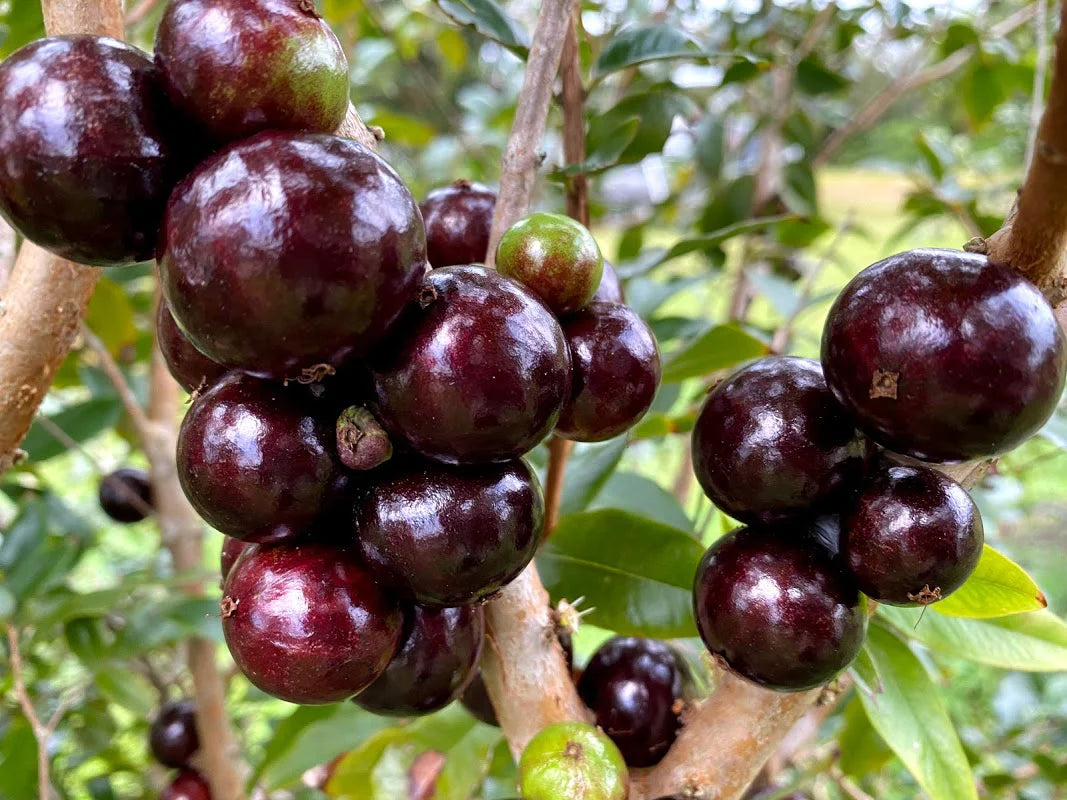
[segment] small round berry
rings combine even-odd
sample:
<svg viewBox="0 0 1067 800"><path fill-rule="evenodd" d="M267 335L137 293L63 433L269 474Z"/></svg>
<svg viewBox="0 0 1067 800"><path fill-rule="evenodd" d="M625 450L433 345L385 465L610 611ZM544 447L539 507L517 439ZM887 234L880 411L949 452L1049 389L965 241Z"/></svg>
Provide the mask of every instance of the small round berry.
<svg viewBox="0 0 1067 800"><path fill-rule="evenodd" d="M603 271L600 283L590 302L601 302L622 304L626 302L625 295L618 272L612 264L605 260L603 264Z"/></svg>
<svg viewBox="0 0 1067 800"><path fill-rule="evenodd" d="M497 196L495 191L483 185L464 180L458 180L450 185L431 191L420 205L427 237L427 259L433 268L485 263L492 222Z"/></svg>
<svg viewBox="0 0 1067 800"><path fill-rule="evenodd" d="M840 408L826 385L818 361L792 357L766 357L742 369L718 385L705 400L692 434L694 472L708 498L729 515L745 523L768 523L818 509L835 502L860 479L865 468L868 446L856 431L854 421Z"/></svg>
<svg viewBox="0 0 1067 800"><path fill-rule="evenodd" d="M166 703L152 722L149 739L150 748L155 758L164 766L179 768L187 765L199 748L199 739L196 723L196 712L194 703L188 700Z"/></svg>
<svg viewBox="0 0 1067 800"><path fill-rule="evenodd" d="M842 555L862 591L874 600L888 604L909 606L929 604L949 595L961 586L975 569L982 554L984 539L982 518L973 500L960 484L936 470L917 466L890 466L870 478L849 512L843 517Z"/></svg>
<svg viewBox="0 0 1067 800"><path fill-rule="evenodd" d="M502 273L526 285L557 314L565 314L582 308L591 300L601 283L603 268L603 258L592 234L579 222L560 214L538 213L519 220L501 237L496 254L496 268Z"/></svg>
<svg viewBox="0 0 1067 800"><path fill-rule="evenodd" d="M220 553L220 571L222 580L224 581L239 557L250 545L250 543L237 539L231 537L225 536L224 540Z"/></svg>
<svg viewBox="0 0 1067 800"><path fill-rule="evenodd" d="M103 511L115 521L128 524L143 520L154 510L151 484L147 473L141 470L129 468L122 468L111 473L101 480L98 490L98 501Z"/></svg>
<svg viewBox="0 0 1067 800"><path fill-rule="evenodd" d="M223 377L228 372L226 368L210 359L194 347L178 327L165 303L160 302L157 313L157 342L165 362L172 377L188 392L199 392L205 390Z"/></svg>
<svg viewBox="0 0 1067 800"><path fill-rule="evenodd" d="M211 794L209 784L199 773L187 769L179 772L165 789L160 796L160 800L211 800Z"/></svg>
<svg viewBox="0 0 1067 800"><path fill-rule="evenodd" d="M519 787L525 800L625 800L628 794L628 772L622 755L611 739L598 729L585 723L569 722L552 725L542 730L529 742L520 759L519 766Z"/></svg>

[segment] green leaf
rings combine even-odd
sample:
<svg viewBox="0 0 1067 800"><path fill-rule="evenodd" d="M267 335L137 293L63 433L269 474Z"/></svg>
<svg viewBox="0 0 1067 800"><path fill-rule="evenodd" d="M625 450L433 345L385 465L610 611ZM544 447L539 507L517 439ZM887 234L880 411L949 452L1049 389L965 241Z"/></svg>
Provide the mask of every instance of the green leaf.
<svg viewBox="0 0 1067 800"><path fill-rule="evenodd" d="M932 800L977 800L978 796L969 764L952 722L943 704L938 687L932 682L923 665L901 640L876 624L869 629L866 649L877 667L880 677L879 693L873 695L860 691L859 696L872 725Z"/></svg>
<svg viewBox="0 0 1067 800"><path fill-rule="evenodd" d="M678 241L659 258L655 265L657 266L690 253L717 247L735 237L758 232L795 218L790 215L780 215L747 220L739 221L702 236Z"/></svg>
<svg viewBox="0 0 1067 800"><path fill-rule="evenodd" d="M46 494L26 505L5 532L0 550L0 571L3 575L3 584L20 606L29 598L52 588L60 583L81 558L88 543L83 522L69 512L58 499Z"/></svg>
<svg viewBox="0 0 1067 800"><path fill-rule="evenodd" d="M437 781L434 800L465 800L476 796L476 791L488 773L493 752L504 736L498 728L482 724L475 724L447 750L445 765Z"/></svg>
<svg viewBox="0 0 1067 800"><path fill-rule="evenodd" d="M959 94L973 130L980 130L991 120L995 111L1008 97L1008 93L1002 81L1002 75L998 64L979 61L962 77L959 86Z"/></svg>
<svg viewBox="0 0 1067 800"><path fill-rule="evenodd" d="M734 324L716 325L695 339L672 353L664 365L662 378L663 382L673 382L706 375L712 372L734 366L741 362L767 354L770 350L766 344Z"/></svg>
<svg viewBox="0 0 1067 800"><path fill-rule="evenodd" d="M637 135L641 122L640 117L634 116L624 120L613 129L607 132L590 150L589 156L582 163L569 165L553 171L552 177L557 178L585 173L597 174L617 165L625 152Z"/></svg>
<svg viewBox="0 0 1067 800"><path fill-rule="evenodd" d="M644 63L659 60L704 57L697 44L675 26L661 24L624 30L613 35L598 57L593 68L592 77L595 82L611 73Z"/></svg>
<svg viewBox="0 0 1067 800"><path fill-rule="evenodd" d="M1017 564L986 544L976 569L961 588L936 604L935 610L942 615L977 618L999 617L1017 613L1040 610L1047 606L1047 601L1031 577Z"/></svg>
<svg viewBox="0 0 1067 800"><path fill-rule="evenodd" d="M602 443L582 444L576 445L566 466L566 479L561 500L561 514L568 514L584 510L600 491L609 478L621 459L627 444L627 436L623 435Z"/></svg>
<svg viewBox="0 0 1067 800"><path fill-rule="evenodd" d="M133 310L123 287L106 277L99 280L90 300L85 323L101 340L114 358L122 358L136 343L138 332L134 320Z"/></svg>
<svg viewBox="0 0 1067 800"><path fill-rule="evenodd" d="M916 144L927 168L931 176L938 182L942 181L944 177L944 166L941 157L934 148L926 134L920 130L916 137Z"/></svg>
<svg viewBox="0 0 1067 800"><path fill-rule="evenodd" d="M858 779L882 769L893 756L892 751L872 726L859 698L855 696L846 706L843 716L844 725L837 736L838 745L840 749L840 767L845 774Z"/></svg>
<svg viewBox="0 0 1067 800"><path fill-rule="evenodd" d="M695 135L695 155L697 163L707 178L713 180L718 179L721 173L725 151L725 128L722 118L715 114L707 114L701 121L697 127Z"/></svg>
<svg viewBox="0 0 1067 800"><path fill-rule="evenodd" d="M739 60L730 65L725 71L721 82L721 86L725 86L733 83L744 83L752 80L760 76L766 70L769 65L766 64L762 65L746 60Z"/></svg>
<svg viewBox="0 0 1067 800"><path fill-rule="evenodd" d="M383 128L389 140L409 147L420 148L427 146L439 135L435 127L420 118L397 111L378 107L374 111L367 123Z"/></svg>
<svg viewBox="0 0 1067 800"><path fill-rule="evenodd" d="M639 123L634 136L614 161L618 163L635 163L652 153L660 152L670 134L674 117L693 112L694 102L674 84L666 83L651 87L646 91L625 96L607 111L599 111L590 107L587 120L587 148L590 153L608 151L607 141L617 141L620 135L620 129L627 120L638 119Z"/></svg>
<svg viewBox="0 0 1067 800"><path fill-rule="evenodd" d="M990 619L972 619L944 616L936 612L936 606L929 608L920 621L921 609L895 608L880 605L877 613L893 624L904 635L942 653L1001 668L1038 672L1055 672L1067 670L1067 624L1047 610Z"/></svg>
<svg viewBox="0 0 1067 800"><path fill-rule="evenodd" d="M115 427L121 417L121 407L116 397L97 397L65 409L47 418L57 427L78 443L83 443L105 431ZM34 421L21 447L29 454L30 462L40 462L66 453L67 447L48 431L39 421Z"/></svg>
<svg viewBox="0 0 1067 800"><path fill-rule="evenodd" d="M692 534L693 530L693 523L674 496L650 479L632 472L619 472L611 476L590 505L589 510L616 509L634 513Z"/></svg>
<svg viewBox="0 0 1067 800"><path fill-rule="evenodd" d="M671 638L695 635L691 599L693 576L705 549L685 532L646 518L618 510L601 510L563 516L537 560L542 579L554 600L586 597L585 607L596 609L587 617L591 623L623 634Z"/></svg>
<svg viewBox="0 0 1067 800"><path fill-rule="evenodd" d="M843 76L829 69L814 55L809 55L797 64L796 79L798 88L805 93L811 95L818 95L838 92L848 87L850 82Z"/></svg>
<svg viewBox="0 0 1067 800"><path fill-rule="evenodd" d="M508 15L501 5L493 0L435 0L436 5L451 19L457 24L474 30L483 36L500 44L513 52L523 60L527 57L530 42L526 31Z"/></svg>
<svg viewBox="0 0 1067 800"><path fill-rule="evenodd" d="M818 207L817 188L813 172L809 164L797 162L786 165L784 172L784 182L781 189L782 200L790 211L805 217L817 217Z"/></svg>
<svg viewBox="0 0 1067 800"><path fill-rule="evenodd" d="M10 4L9 9L0 26L0 58L5 57L26 44L45 35L44 22L40 3L30 2L17 2Z"/></svg>
<svg viewBox="0 0 1067 800"><path fill-rule="evenodd" d="M120 671L109 665L95 673L93 683L110 701L128 710L141 719L148 719L154 712L158 704L158 695L142 676L128 671Z"/></svg>

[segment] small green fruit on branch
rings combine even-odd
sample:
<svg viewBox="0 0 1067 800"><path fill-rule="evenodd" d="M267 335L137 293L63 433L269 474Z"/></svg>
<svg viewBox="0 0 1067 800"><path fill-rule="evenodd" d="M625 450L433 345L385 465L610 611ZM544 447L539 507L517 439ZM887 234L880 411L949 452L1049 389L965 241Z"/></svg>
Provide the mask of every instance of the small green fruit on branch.
<svg viewBox="0 0 1067 800"><path fill-rule="evenodd" d="M370 470L389 460L393 453L393 447L387 433L370 410L359 406L351 406L343 411L337 421L336 429L338 454L343 464L352 470Z"/></svg>

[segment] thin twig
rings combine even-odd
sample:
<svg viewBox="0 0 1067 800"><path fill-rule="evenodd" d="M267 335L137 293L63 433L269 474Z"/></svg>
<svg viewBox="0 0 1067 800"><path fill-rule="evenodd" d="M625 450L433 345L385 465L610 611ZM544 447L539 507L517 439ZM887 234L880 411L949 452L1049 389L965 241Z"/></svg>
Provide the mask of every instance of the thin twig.
<svg viewBox="0 0 1067 800"><path fill-rule="evenodd" d="M30 726L37 744L37 759L38 793L39 800L51 800L51 789L49 769L48 742L61 716L54 715L47 725L42 723L34 707L26 687L19 643L19 633L11 623L5 623L5 631L9 647L11 670L15 693L21 708Z"/></svg>
<svg viewBox="0 0 1067 800"><path fill-rule="evenodd" d="M132 27L145 20L148 16L159 4L161 0L144 0L135 6L126 14L124 22L126 27Z"/></svg>
<svg viewBox="0 0 1067 800"><path fill-rule="evenodd" d="M82 336L91 350L97 355L102 370L115 390L139 437L145 442L154 436L153 426L146 413L141 406L121 369L103 342L87 325L83 324L81 330Z"/></svg>
<svg viewBox="0 0 1067 800"><path fill-rule="evenodd" d="M1048 7L1048 0L1037 0L1037 12L1034 20L1035 38L1037 49L1031 99L1025 166L1028 170L1032 162L1037 139L1037 134L1042 114L1049 56Z"/></svg>

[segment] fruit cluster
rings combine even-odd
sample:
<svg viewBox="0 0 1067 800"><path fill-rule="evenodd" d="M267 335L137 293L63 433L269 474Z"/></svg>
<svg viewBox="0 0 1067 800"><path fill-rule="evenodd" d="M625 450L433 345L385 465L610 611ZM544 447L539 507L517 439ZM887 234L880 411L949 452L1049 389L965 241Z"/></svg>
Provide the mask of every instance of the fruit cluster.
<svg viewBox="0 0 1067 800"><path fill-rule="evenodd" d="M194 767L192 762L200 747L199 737L196 725L196 706L189 700L167 702L159 710L150 727L149 736L149 747L152 754L160 764L178 771L161 795L161 800L211 800L210 788L206 780Z"/></svg>
<svg viewBox="0 0 1067 800"><path fill-rule="evenodd" d="M996 456L1023 442L1049 418L1062 393L1067 365L1067 343L1048 303L1037 289L1018 274L979 255L945 250L915 250L891 257L866 268L847 285L830 310L822 338L822 361L776 356L759 360L730 376L709 393L692 433L693 463L698 480L710 501L745 525L711 545L694 579L694 609L699 631L710 652L739 675L779 691L805 690L826 682L855 658L865 637L868 616L865 596L884 604L912 606L935 603L960 587L977 566L984 544L980 512L962 485L922 462L950 463Z"/></svg>

